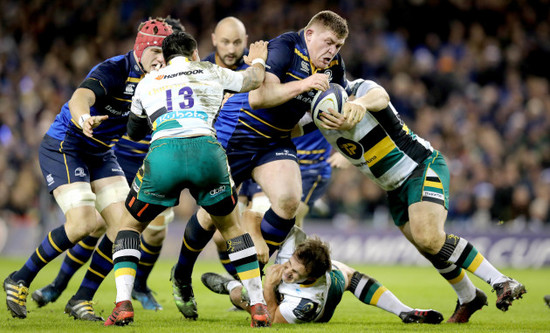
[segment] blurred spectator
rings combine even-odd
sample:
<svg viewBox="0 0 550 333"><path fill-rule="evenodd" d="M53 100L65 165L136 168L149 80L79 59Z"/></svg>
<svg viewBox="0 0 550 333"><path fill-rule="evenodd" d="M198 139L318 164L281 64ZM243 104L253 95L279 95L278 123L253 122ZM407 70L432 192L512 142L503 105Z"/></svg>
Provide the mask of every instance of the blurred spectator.
<svg viewBox="0 0 550 333"><path fill-rule="evenodd" d="M185 28L199 40L199 52L205 55L210 47L210 36L217 21L232 14L242 20L249 29L249 41L274 37L283 32L302 28L302 19L322 9L332 9L348 19L351 32L342 52L351 79L361 77L373 79L387 88L393 102L408 125L446 155L452 175L449 219L482 229L497 225L500 220L517 228L539 229L550 223L550 67L546 64L550 56L550 1L433 1L419 0L333 1L325 0L306 3L284 0L165 1L153 2L95 0L88 1L0 1L0 217L9 223L38 223L51 214L43 211L52 204L48 196L39 195L45 186L36 164L38 142L66 99L96 62L130 49L138 23L148 17L171 15L180 18ZM387 218L383 211L385 196L354 170L335 170L333 182L324 200L329 209L327 215L347 225ZM195 207L182 197L183 206L176 211L181 215L190 214Z"/></svg>

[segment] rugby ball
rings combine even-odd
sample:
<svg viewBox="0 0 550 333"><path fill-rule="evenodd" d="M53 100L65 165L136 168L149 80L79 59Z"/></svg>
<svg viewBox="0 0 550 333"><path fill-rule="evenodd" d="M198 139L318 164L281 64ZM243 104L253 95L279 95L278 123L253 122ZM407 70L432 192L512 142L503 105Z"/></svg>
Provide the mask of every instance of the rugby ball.
<svg viewBox="0 0 550 333"><path fill-rule="evenodd" d="M325 91L318 91L314 97L311 103L311 107L312 117L316 126L320 128L320 123L322 123L320 116L322 112L328 112L329 107L340 114L343 110L343 106L346 102L348 97L347 93L341 85L334 83L330 83L329 89Z"/></svg>

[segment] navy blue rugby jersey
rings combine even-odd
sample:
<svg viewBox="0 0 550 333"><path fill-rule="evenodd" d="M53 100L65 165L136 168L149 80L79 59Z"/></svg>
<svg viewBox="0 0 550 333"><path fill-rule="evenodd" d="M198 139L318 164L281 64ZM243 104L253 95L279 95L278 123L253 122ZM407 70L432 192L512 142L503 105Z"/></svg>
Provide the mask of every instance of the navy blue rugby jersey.
<svg viewBox="0 0 550 333"><path fill-rule="evenodd" d="M219 62L216 58L215 52L212 52L207 56L202 59L202 61L207 61L215 64L221 67L225 67L224 63ZM244 70L249 67L244 61L245 60L241 57L238 62L237 61L235 65L233 68L229 68L235 71L239 71ZM248 49L246 48L245 47L243 55L248 55Z"/></svg>
<svg viewBox="0 0 550 333"><path fill-rule="evenodd" d="M145 138L139 141L134 141L129 138L127 134L124 134L116 143L113 147L117 155L122 155L126 156L130 158L134 158L137 160L143 160L147 154L150 144L151 134L147 134Z"/></svg>
<svg viewBox="0 0 550 333"><path fill-rule="evenodd" d="M220 142L225 143L232 136L244 140L280 138L290 138L290 131L298 122L306 111L310 110L310 105L316 91L312 90L301 94L281 105L272 108L252 110L248 102L248 93L240 93L233 96L224 104L216 122L216 128ZM285 83L304 79L315 73L324 73L328 75L330 82L337 83L349 90L348 84L345 75L345 67L342 57L338 53L326 69L316 69L310 61L305 41L303 31L284 33L269 42L268 46L267 71L277 76L281 83Z"/></svg>
<svg viewBox="0 0 550 333"><path fill-rule="evenodd" d="M96 94L96 102L90 109L90 114L94 116L101 115L109 115L108 119L102 122L94 131L93 138L86 137L77 122L73 121L68 106L68 102L64 104L47 133L51 137L63 141L68 131L77 136L92 146L106 149L113 146L116 141L126 132L126 126L129 114L132 97L138 83L145 74L136 62L131 50L126 54L110 58L92 68L80 87L91 89Z"/></svg>
<svg viewBox="0 0 550 333"><path fill-rule="evenodd" d="M314 131L292 139L292 140L296 147L298 161L301 170L319 169L324 178L330 178L331 174L331 168L327 161L331 154L332 147L328 141L324 137L320 131L314 129Z"/></svg>

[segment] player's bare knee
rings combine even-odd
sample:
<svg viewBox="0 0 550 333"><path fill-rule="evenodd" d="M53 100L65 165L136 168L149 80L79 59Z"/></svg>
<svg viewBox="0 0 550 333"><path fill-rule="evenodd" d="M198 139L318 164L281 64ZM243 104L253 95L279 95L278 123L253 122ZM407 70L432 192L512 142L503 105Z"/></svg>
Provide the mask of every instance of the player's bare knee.
<svg viewBox="0 0 550 333"><path fill-rule="evenodd" d="M174 213L173 208L168 208L157 216L154 220L150 222L146 229L144 230L143 235L146 242L153 245L161 245L164 240L166 236L167 225L174 220Z"/></svg>
<svg viewBox="0 0 550 333"><path fill-rule="evenodd" d="M421 251L431 254L436 254L441 249L442 245L441 239L439 238L437 233L426 231L419 231L412 234L415 244Z"/></svg>
<svg viewBox="0 0 550 333"><path fill-rule="evenodd" d="M299 197L290 196L286 197L280 198L277 201L276 206L273 206L274 211L281 217L286 219L290 219L295 217L297 210L299 206L300 201Z"/></svg>

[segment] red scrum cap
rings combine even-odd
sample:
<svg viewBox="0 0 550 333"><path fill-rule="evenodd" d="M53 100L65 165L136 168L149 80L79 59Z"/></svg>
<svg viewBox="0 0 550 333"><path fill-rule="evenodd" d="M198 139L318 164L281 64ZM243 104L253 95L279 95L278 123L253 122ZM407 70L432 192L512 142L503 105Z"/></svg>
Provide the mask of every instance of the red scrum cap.
<svg viewBox="0 0 550 333"><path fill-rule="evenodd" d="M172 29L170 25L166 24L164 21L160 21L155 19L152 19L144 22L138 32L134 46L134 51L138 59L138 62L141 62L141 58L143 53L146 48L155 46L158 47L162 47L162 43L165 37L166 37L172 33Z"/></svg>

